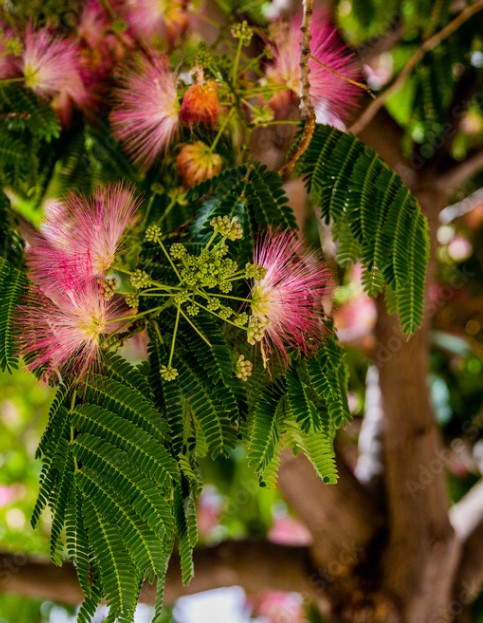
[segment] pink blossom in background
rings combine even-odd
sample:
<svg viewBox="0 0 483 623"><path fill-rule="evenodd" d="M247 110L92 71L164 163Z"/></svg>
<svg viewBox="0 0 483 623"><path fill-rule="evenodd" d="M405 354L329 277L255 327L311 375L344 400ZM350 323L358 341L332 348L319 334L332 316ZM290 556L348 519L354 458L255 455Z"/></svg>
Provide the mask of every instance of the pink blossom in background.
<svg viewBox="0 0 483 623"><path fill-rule="evenodd" d="M21 336L20 342L22 353L26 358L30 370L45 368L42 372L44 380L48 380L55 372L73 374L83 377L90 368L99 362L101 338L111 333L122 326L121 318L125 318L130 312L121 299L107 301L101 296L98 285L94 280L87 283L81 282L77 288L48 297L40 290L31 292L29 305L19 317L17 321Z"/></svg>
<svg viewBox="0 0 483 623"><path fill-rule="evenodd" d="M205 539L213 534L214 530L219 526L222 513L222 501L219 495L211 491L205 489L198 501L197 506L197 513L198 531L201 538Z"/></svg>
<svg viewBox="0 0 483 623"><path fill-rule="evenodd" d="M358 105L361 89L343 78L355 81L361 81L361 73L354 56L343 43L337 30L320 11L314 14L311 30L311 55L330 69L321 65L314 59L309 60L311 90L310 94L315 111L317 122L332 125L340 129L345 129L344 122L348 120ZM270 104L276 112L280 110L282 116L286 116L288 106L300 92L300 69L301 15L292 19L290 24L279 23L272 25L272 33L275 43L270 45L274 56L273 61L267 68L266 72L269 83L276 85L285 85L287 90L280 91L272 97Z"/></svg>
<svg viewBox="0 0 483 623"><path fill-rule="evenodd" d="M0 80L6 79L19 76L19 70L17 60L14 54L10 53L8 50L8 43L13 41L14 38L9 28L0 20L0 29L3 34L0 40Z"/></svg>
<svg viewBox="0 0 483 623"><path fill-rule="evenodd" d="M29 25L25 34L24 47L20 62L20 67L25 78L25 84L41 97L48 98L60 98L63 104L67 101L71 101L80 106L84 105L87 100L87 93L81 78L80 53L78 45L70 39L62 39L52 35L46 28L36 31Z"/></svg>
<svg viewBox="0 0 483 623"><path fill-rule="evenodd" d="M149 167L170 144L178 128L179 122L179 107L176 76L170 71L168 58L153 52L149 59L144 58L139 61L138 67L126 67L121 87L116 89L115 96L116 100L111 116L114 137L122 142L126 151L136 163Z"/></svg>
<svg viewBox="0 0 483 623"><path fill-rule="evenodd" d="M267 591L249 599L248 602L254 616L263 618L268 623L302 623L305 619L303 607L303 599L301 595L297 593L287 593L279 591Z"/></svg>
<svg viewBox="0 0 483 623"><path fill-rule="evenodd" d="M11 504L17 500L19 496L18 487L16 486L4 485L0 485L0 508L7 506Z"/></svg>
<svg viewBox="0 0 483 623"><path fill-rule="evenodd" d="M134 40L125 32L121 33L113 31L112 17L108 13L104 6L97 0L88 0L84 6L77 28L77 32L81 53L81 76L91 98L91 106L97 109L105 105L108 92L109 80L110 75L115 67L124 57L127 51L134 46ZM119 10L114 2L114 10Z"/></svg>
<svg viewBox="0 0 483 623"><path fill-rule="evenodd" d="M267 339L267 346L275 349L284 361L288 361L287 345L308 352L323 334L323 325L321 319L323 297L330 279L329 271L316 252L307 249L294 231L275 232L270 230L258 240L254 255L254 264L261 265L267 270L263 279L255 280L251 292L251 323L256 318L266 326L263 340Z"/></svg>
<svg viewBox="0 0 483 623"><path fill-rule="evenodd" d="M148 42L167 39L171 44L184 34L189 22L189 15L186 10L186 0L125 0L124 7L124 15L127 22L136 36Z"/></svg>
<svg viewBox="0 0 483 623"><path fill-rule="evenodd" d="M274 523L271 528L268 535L269 540L275 543L296 546L308 546L312 544L312 536L306 526L299 521L287 516L283 516L275 519Z"/></svg>

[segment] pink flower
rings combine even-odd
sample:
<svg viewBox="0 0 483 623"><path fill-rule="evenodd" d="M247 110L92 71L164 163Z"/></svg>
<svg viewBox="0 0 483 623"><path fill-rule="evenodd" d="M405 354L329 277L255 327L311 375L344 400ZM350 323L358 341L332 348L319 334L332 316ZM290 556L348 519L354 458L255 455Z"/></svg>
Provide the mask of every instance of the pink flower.
<svg viewBox="0 0 483 623"><path fill-rule="evenodd" d="M309 546L313 543L312 535L304 524L297 520L287 516L282 516L276 518L272 527L268 535L269 540L275 543L296 546Z"/></svg>
<svg viewBox="0 0 483 623"><path fill-rule="evenodd" d="M19 76L19 70L17 66L16 58L12 52L12 48L21 47L19 42L15 40L9 28L5 27L4 23L0 20L0 28L4 34L0 38L0 80L1 80Z"/></svg>
<svg viewBox="0 0 483 623"><path fill-rule="evenodd" d="M357 102L361 89L344 79L360 82L360 72L352 55L341 40L337 31L320 12L314 14L312 25L311 55L321 63L313 59L309 60L311 90L310 92L318 123L323 123L344 129L344 122L357 106ZM294 94L298 96L300 92L300 68L301 16L292 19L290 25L279 23L271 29L274 42L271 46L274 56L273 62L267 69L267 76L270 82L277 85L285 85ZM277 112L280 108L283 115L287 106L287 91L281 91L274 95L270 103Z"/></svg>
<svg viewBox="0 0 483 623"><path fill-rule="evenodd" d="M186 10L186 0L128 0L126 4L127 6L126 19L136 36L150 42L167 38L169 42L173 43L178 37L182 35L188 26L189 16Z"/></svg>
<svg viewBox="0 0 483 623"><path fill-rule="evenodd" d="M27 256L31 280L46 292L58 292L64 289L74 289L80 281L103 276L113 263L124 233L133 220L141 199L135 195L133 189L118 183L97 187L93 197L88 198L70 193L63 202L53 201L49 203L41 233L31 238Z"/></svg>
<svg viewBox="0 0 483 623"><path fill-rule="evenodd" d="M111 115L114 136L123 143L126 150L136 163L149 167L163 151L167 149L175 134L179 123L179 105L177 93L176 77L169 69L167 57L153 53L149 59L143 58L138 67L128 69L124 77L122 88L116 89L117 102Z"/></svg>
<svg viewBox="0 0 483 623"><path fill-rule="evenodd" d="M113 69L125 55L127 50L134 46L133 40L127 33L114 32L112 18L99 0L88 0L84 6L77 28L77 36L81 53L81 76L90 96L90 105L97 109L101 108L108 100L107 96L110 85L110 75ZM114 2L113 10L120 10Z"/></svg>
<svg viewBox="0 0 483 623"><path fill-rule="evenodd" d="M71 100L78 105L86 104L87 95L80 74L80 50L75 42L67 39L61 39L53 35L45 28L35 32L29 25L26 30L24 49L20 62L26 86L30 88L38 95L45 98L59 97L63 102Z"/></svg>
<svg viewBox="0 0 483 623"><path fill-rule="evenodd" d="M96 281L80 281L75 288L46 296L41 290L31 291L29 304L20 316L18 322L21 333L21 349L31 370L41 369L43 378L48 381L53 373L83 376L99 361L101 341L104 336L108 335L122 326L121 318L125 318L128 313L121 299L105 300Z"/></svg>
<svg viewBox="0 0 483 623"><path fill-rule="evenodd" d="M305 352L314 347L322 334L323 326L321 321L322 305L322 298L329 284L329 272L316 253L306 249L296 233L288 231L276 232L269 230L258 242L254 255L254 263L263 267L267 271L262 279L255 279L251 293L251 315L248 330L248 342L254 344L258 341L262 342L262 352L266 342L278 352L284 362L288 362L287 346L291 346Z"/></svg>
<svg viewBox="0 0 483 623"><path fill-rule="evenodd" d="M297 593L287 593L279 591L266 591L253 597L248 601L252 609L252 613L255 617L259 617L267 623L302 623L305 619L303 605L303 596Z"/></svg>

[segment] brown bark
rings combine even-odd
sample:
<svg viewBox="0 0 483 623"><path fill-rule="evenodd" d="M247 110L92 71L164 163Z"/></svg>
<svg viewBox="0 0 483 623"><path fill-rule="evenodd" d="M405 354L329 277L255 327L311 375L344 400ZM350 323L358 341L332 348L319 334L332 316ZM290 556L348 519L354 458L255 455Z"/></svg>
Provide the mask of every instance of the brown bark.
<svg viewBox="0 0 483 623"><path fill-rule="evenodd" d="M323 594L316 581L308 549L303 547L291 547L257 540L226 541L216 546L197 548L194 553L195 577L189 586L183 586L180 579L179 560L173 555L167 574L165 590L166 601L170 603L182 596L221 587L240 585L251 591L267 590L298 591L323 606ZM50 599L64 603L77 604L82 601L82 593L73 567L69 563L57 568L47 559L0 553L0 592L12 592L36 598ZM155 599L155 589L147 583L142 589L141 602L152 604Z"/></svg>
<svg viewBox="0 0 483 623"><path fill-rule="evenodd" d="M374 538L382 523L382 519L379 515L368 494L342 460L338 459L339 480L336 486L327 486L322 483L308 460L302 456L295 457L286 450L280 467L278 485L284 497L312 534L314 541L311 550L314 562L320 568L321 574L335 576L347 574L348 570L360 563L367 546Z"/></svg>

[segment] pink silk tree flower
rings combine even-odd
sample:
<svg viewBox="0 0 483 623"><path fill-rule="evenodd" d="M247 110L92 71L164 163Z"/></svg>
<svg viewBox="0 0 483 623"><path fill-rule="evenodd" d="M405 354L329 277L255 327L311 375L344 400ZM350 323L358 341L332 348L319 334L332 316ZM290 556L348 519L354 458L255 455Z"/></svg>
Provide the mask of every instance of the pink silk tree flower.
<svg viewBox="0 0 483 623"><path fill-rule="evenodd" d="M335 27L324 16L322 12L314 13L311 30L312 36L310 44L312 57L309 61L310 75L310 96L315 110L317 122L331 125L341 129L345 129L344 123L357 107L361 89L349 81L360 81L362 75L356 63L355 58L342 41ZM273 53L273 61L267 68L266 72L269 83L276 85L285 85L287 90L278 91L269 102L275 112L280 111L284 115L288 106L300 93L300 68L301 16L292 19L289 25L281 23L272 26L272 37L275 44L269 44Z"/></svg>
<svg viewBox="0 0 483 623"><path fill-rule="evenodd" d="M21 48L20 42L14 38L9 28L0 20L0 28L1 32L0 41L0 80L11 78L19 76L19 70L17 64L17 60L12 50L14 50L18 47L19 52Z"/></svg>
<svg viewBox="0 0 483 623"><path fill-rule="evenodd" d="M81 76L90 97L90 103L94 110L99 110L106 106L110 89L110 77L114 69L125 56L128 51L134 47L134 40L125 32L116 32L113 18L99 0L88 0L84 5L77 29L76 34L81 52ZM114 11L120 11L119 2L110 2Z"/></svg>
<svg viewBox="0 0 483 623"><path fill-rule="evenodd" d="M69 194L63 202L55 201L49 203L41 233L31 238L27 256L31 280L46 292L56 292L74 288L83 280L99 277L103 278L113 263L124 235L134 222L141 200L134 192L133 188L120 183L103 186L99 185L91 198Z"/></svg>
<svg viewBox="0 0 483 623"><path fill-rule="evenodd" d="M294 231L278 231L268 230L258 241L254 254L254 264L261 266L266 270L262 279L255 279L251 292L251 314L248 329L248 340L251 345L261 341L262 353L265 357L265 347L272 348L279 354L283 362L288 363L287 346L306 353L313 349L323 334L323 325L321 317L323 313L322 299L330 283L330 275L326 266L314 251L308 250Z"/></svg>
<svg viewBox="0 0 483 623"><path fill-rule="evenodd" d="M141 198L135 194L133 187L125 185L120 182L115 184L99 185L90 199L72 194L67 197L66 204L75 224L75 242L73 246L74 253L85 253L92 263L93 270L97 276L102 276L112 266L116 254L119 249L122 238L129 226L134 223L135 215L141 204Z"/></svg>
<svg viewBox="0 0 483 623"><path fill-rule="evenodd" d="M121 88L116 89L116 101L111 116L114 137L122 143L126 151L136 163L149 168L161 153L167 149L179 127L179 106L176 76L170 71L167 57L159 55L153 52L149 59L144 58L139 62L139 66L126 69Z"/></svg>
<svg viewBox="0 0 483 623"><path fill-rule="evenodd" d="M53 98L58 97L64 100L71 100L79 106L86 104L87 94L81 78L80 67L80 49L74 41L67 39L61 39L53 35L45 28L35 31L29 25L26 30L24 48L20 61L20 67L25 78L25 85L42 98Z"/></svg>
<svg viewBox="0 0 483 623"><path fill-rule="evenodd" d="M30 296L31 300L19 316L18 327L21 332L21 350L26 359L31 370L41 369L43 379L48 381L53 374L66 374L82 378L100 362L101 344L103 338L121 327L129 312L121 299L114 298L107 301L103 298L98 284L94 281L79 283L76 289L64 291L55 296L47 296L41 291L31 291Z"/></svg>
<svg viewBox="0 0 483 623"><path fill-rule="evenodd" d="M189 21L189 15L186 9L187 0L126 0L125 5L125 18L133 33L138 37L150 43L155 43L166 39L172 44L186 31Z"/></svg>

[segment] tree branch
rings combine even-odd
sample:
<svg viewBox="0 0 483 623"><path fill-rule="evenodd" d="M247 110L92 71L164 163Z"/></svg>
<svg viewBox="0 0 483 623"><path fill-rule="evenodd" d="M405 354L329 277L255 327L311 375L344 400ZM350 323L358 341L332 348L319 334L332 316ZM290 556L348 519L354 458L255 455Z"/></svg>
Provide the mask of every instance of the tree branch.
<svg viewBox="0 0 483 623"><path fill-rule="evenodd" d="M459 27L474 15L483 9L483 0L478 0L476 3L466 8L441 30L425 40L407 62L405 66L391 85L374 101L369 105L359 118L348 130L354 134L359 134L363 129L373 118L378 111L382 108L389 97L394 93L399 90L416 66L423 58L427 53L436 47L443 41L453 34Z"/></svg>
<svg viewBox="0 0 483 623"><path fill-rule="evenodd" d="M450 511L450 517L451 523L461 544L461 553L459 567L457 573L456 594L464 592L468 600L475 597L483 584L483 481L479 481Z"/></svg>
<svg viewBox="0 0 483 623"><path fill-rule="evenodd" d="M442 173L436 181L437 187L448 195L468 181L477 173L481 170L483 170L483 149L474 153L464 161L456 165L451 169Z"/></svg>
<svg viewBox="0 0 483 623"><path fill-rule="evenodd" d="M225 541L217 546L196 548L194 552L195 576L189 586L181 586L178 556L172 556L167 574L165 592L166 603L174 602L179 597L221 587L240 585L249 591L272 590L301 592L310 599L321 601L320 587L315 581L308 549L303 547L291 547L258 540ZM62 567L56 567L49 560L2 553L0 557L0 592L12 592L36 598L50 599L64 603L77 604L82 601L82 594L73 566L67 563ZM141 602L151 604L155 602L155 587L145 583L141 595Z"/></svg>
<svg viewBox="0 0 483 623"><path fill-rule="evenodd" d="M361 562L364 557L367 545L372 541L382 524L382 520L372 503L368 492L360 484L342 460L338 459L338 469L340 478L336 486L329 486L322 483L308 460L302 456L294 457L290 451L284 451L279 474L278 485L284 497L312 534L314 541L311 551L313 559L324 575L329 569L331 576L342 575Z"/></svg>

